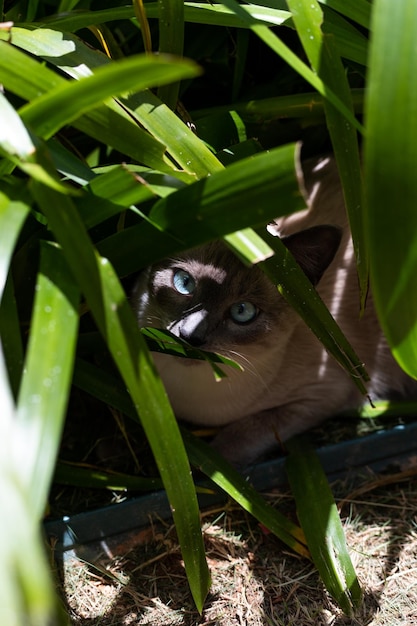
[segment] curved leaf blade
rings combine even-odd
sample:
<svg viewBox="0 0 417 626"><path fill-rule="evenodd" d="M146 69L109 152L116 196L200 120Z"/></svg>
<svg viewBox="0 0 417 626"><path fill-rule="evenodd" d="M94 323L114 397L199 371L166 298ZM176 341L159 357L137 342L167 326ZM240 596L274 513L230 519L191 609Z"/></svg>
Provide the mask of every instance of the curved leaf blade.
<svg viewBox="0 0 417 626"><path fill-rule="evenodd" d="M74 82L66 82L22 108L21 115L26 124L42 137L48 139L62 127L70 123L101 103L104 99L121 94L129 90L141 90L163 84L169 83L180 78L189 78L198 75L199 71L196 65L192 62L178 59L174 60L163 56L153 56L137 55L137 56L115 61L97 68L93 74Z"/></svg>
<svg viewBox="0 0 417 626"><path fill-rule="evenodd" d="M314 562L328 591L347 615L352 615L355 609L360 606L362 599L362 592L347 549L344 532L336 506L325 474L314 450L302 437L296 437L286 443L289 453L286 463L286 467L290 485L296 501L298 517L307 539L307 544Z"/></svg>
<svg viewBox="0 0 417 626"><path fill-rule="evenodd" d="M417 378L417 178L415 174L415 165L417 161L417 84L415 80L415 69L417 62L417 48L415 44L415 34L417 27L417 10L413 0L391 3L387 0L377 0L373 6L373 36L371 42L368 95L366 101L366 120L367 132L364 154L367 194L366 232L370 249L372 286L378 316L395 358L409 375ZM389 41L395 40L395 46L387 45Z"/></svg>
<svg viewBox="0 0 417 626"><path fill-rule="evenodd" d="M27 492L33 514L38 520L42 516L52 477L62 433L71 383L78 328L78 304L79 292L61 252L53 245L46 243L42 248L40 272L38 278L31 328L23 376L18 398L16 417L16 431L14 439L14 460L21 476L21 483Z"/></svg>
<svg viewBox="0 0 417 626"><path fill-rule="evenodd" d="M33 190L40 207L47 217L50 228L54 233L77 281L86 298L94 317L128 389L154 454L172 509L191 590L197 609L201 610L211 582L205 557L200 525L198 503L187 457L175 417L170 406L162 383L157 373L144 339L140 333L122 287L110 263L95 252L84 226L70 197L59 194L53 190L34 182Z"/></svg>

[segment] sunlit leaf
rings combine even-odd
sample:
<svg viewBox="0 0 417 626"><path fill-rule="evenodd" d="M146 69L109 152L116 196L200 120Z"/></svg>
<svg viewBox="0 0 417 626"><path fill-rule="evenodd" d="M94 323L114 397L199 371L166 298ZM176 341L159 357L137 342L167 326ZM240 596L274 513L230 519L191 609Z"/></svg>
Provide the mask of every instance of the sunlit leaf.
<svg viewBox="0 0 417 626"><path fill-rule="evenodd" d="M285 444L290 453L286 461L286 467L292 491L296 501L298 517L307 539L307 544L314 562L327 589L347 615L352 615L354 611L360 604L362 600L362 592L348 552L343 529L335 502L326 477L318 459L312 447L301 438L295 438Z"/></svg>
<svg viewBox="0 0 417 626"><path fill-rule="evenodd" d="M417 84L414 77L417 60L417 48L415 44L415 35L417 27L417 10L413 0L391 3L387 0L378 0L374 3L369 75L369 89L366 105L365 173L367 182L367 233L370 250L372 286L377 312L394 355L402 367L412 376L417 377L417 179L415 173L417 158ZM395 40L395 45L387 44Z"/></svg>
<svg viewBox="0 0 417 626"><path fill-rule="evenodd" d="M190 586L197 607L201 612L210 582L200 528L198 504L187 458L177 424L165 392L143 338L139 333L133 314L122 287L109 262L96 254L81 220L70 198L56 193L49 188L34 184L33 188L38 202L62 248L63 253L90 307L98 327L104 338L127 387L152 449L172 508ZM59 205L61 210L55 211L55 205Z"/></svg>
<svg viewBox="0 0 417 626"><path fill-rule="evenodd" d="M52 245L46 244L43 248L32 321L23 378L18 397L16 421L16 437L14 443L14 462L21 476L21 484L27 492L33 515L38 518L42 516L62 434L70 388L77 336L78 322L78 300L79 292L61 252Z"/></svg>

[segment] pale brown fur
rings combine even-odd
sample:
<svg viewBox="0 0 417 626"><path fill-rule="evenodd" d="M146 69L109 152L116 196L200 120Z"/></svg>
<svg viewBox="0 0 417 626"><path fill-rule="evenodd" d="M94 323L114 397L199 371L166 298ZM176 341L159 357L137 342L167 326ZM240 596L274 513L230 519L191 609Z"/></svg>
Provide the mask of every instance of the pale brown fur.
<svg viewBox="0 0 417 626"><path fill-rule="evenodd" d="M133 294L133 303L139 325L165 328L207 350L218 352L240 363L244 371L226 368L228 377L217 383L208 363L187 360L155 353L155 360L177 417L197 424L223 426L213 443L233 464L240 465L249 463L293 435L303 431L344 410L358 407L365 401L343 369L327 353L306 325L283 299L258 267L247 268L221 243L212 243L150 267L140 275ZM309 209L278 220L269 228L284 237L317 225L329 224L341 229L342 239L332 262L317 271L318 291L365 365L371 377L368 392L372 398L387 397L391 392L404 397L416 389L416 383L406 376L393 359L377 322L370 295L364 316L360 319L358 283L350 235L337 171L331 158L304 164L305 183ZM230 318L230 306L241 302L252 302L260 313L248 324L237 324ZM173 286L173 273L179 270L187 271L196 281L195 292L182 295ZM309 261L310 249L300 250L297 242L289 238L287 245L305 271ZM328 245L319 228L318 245Z"/></svg>

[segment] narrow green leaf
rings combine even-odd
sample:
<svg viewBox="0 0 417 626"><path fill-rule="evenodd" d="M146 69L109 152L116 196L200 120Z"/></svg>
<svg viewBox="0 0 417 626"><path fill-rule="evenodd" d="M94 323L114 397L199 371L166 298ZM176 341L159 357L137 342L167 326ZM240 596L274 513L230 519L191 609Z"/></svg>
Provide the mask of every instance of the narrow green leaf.
<svg viewBox="0 0 417 626"><path fill-rule="evenodd" d="M159 53L172 54L181 57L183 56L184 38L184 4L183 0L158 0L159 12ZM157 94L160 100L169 106L172 110L176 109L178 98L180 83L177 81L169 85L162 86L158 88Z"/></svg>
<svg viewBox="0 0 417 626"><path fill-rule="evenodd" d="M349 374L361 393L366 394L366 388L364 384L369 378L362 362L353 349L311 283L297 264L288 250L279 238L269 236L262 231L258 231L261 236L267 237L267 241L274 250L274 256L259 265L276 285L283 296L299 314L316 335L320 341Z"/></svg>
<svg viewBox="0 0 417 626"><path fill-rule="evenodd" d="M119 95L128 90L141 90L174 81L180 78L187 78L196 76L199 72L196 65L189 61L181 60L173 60L163 56L150 56L139 55L112 62L97 68L93 74L77 81L68 81L21 108L21 115L26 124L42 137L48 139L63 126L70 123L111 96Z"/></svg>
<svg viewBox="0 0 417 626"><path fill-rule="evenodd" d="M222 168L221 164L205 145L175 114L150 92L146 91L117 102L110 101L103 106L91 111L73 122L75 127L129 155L136 160L162 171L170 171L179 178L181 174L174 169L176 163L192 175L201 178ZM106 56L87 46L74 36L46 29L31 31L20 28L13 28L13 43L34 55L45 58L71 77L78 79L90 74L93 69L112 64ZM47 68L41 67L34 61L11 46L0 41L0 78L8 88L24 98L31 99L42 93L48 92L57 85L63 86L66 81ZM174 162L170 161L164 156L165 145ZM31 78L28 82L23 79L25 73ZM139 125L143 126L151 135L143 131ZM185 179L189 181L189 174Z"/></svg>
<svg viewBox="0 0 417 626"><path fill-rule="evenodd" d="M9 626L44 626L48 624L63 626L69 624L61 606L51 579L51 565L46 561L44 539L41 535L39 521L30 505L30 495L19 485L17 469L3 463L6 457L4 448L13 442L2 439L1 446L0 462L2 481L2 487L0 491L0 509L2 513L0 521L0 557L3 566L0 575L0 622ZM2 404L2 421L4 417Z"/></svg>
<svg viewBox="0 0 417 626"><path fill-rule="evenodd" d="M14 291L12 274L10 271L0 303L0 332L1 342L11 388L15 399L17 396L22 372L23 360L23 348L20 327Z"/></svg>
<svg viewBox="0 0 417 626"><path fill-rule="evenodd" d="M362 181L358 142L356 130L347 117L327 98L324 103L327 125L331 137L334 153L338 166L350 222L356 257L361 291L361 310L363 311L368 290L368 258L364 235L362 203ZM314 70L328 87L336 94L353 116L353 108L348 81L333 36L323 33L324 23L323 13L317 0L288 0L288 5L291 10L297 31L307 56Z"/></svg>
<svg viewBox="0 0 417 626"><path fill-rule="evenodd" d="M2 354L5 360L5 366L8 372L4 381L5 387L2 391L5 395L4 399L0 397L0 406L7 407L8 383L10 383L14 397L16 397L20 380L23 358L23 349L14 295L12 275L9 271L12 257L15 246L31 207L21 200L11 198L4 193L0 192L0 331Z"/></svg>
<svg viewBox="0 0 417 626"><path fill-rule="evenodd" d="M165 145L175 164L177 164L187 172L199 179L223 169L222 164L203 142L199 139L185 123L179 120L176 114L172 111L150 92L144 92L125 99L126 103L134 112L141 124L157 139Z"/></svg>
<svg viewBox="0 0 417 626"><path fill-rule="evenodd" d="M302 530L279 512L268 504L264 499L250 484L247 480L219 455L216 451L184 429L183 436L191 462L239 504L291 548L302 556L309 557L309 553L305 546L305 538Z"/></svg>
<svg viewBox="0 0 417 626"><path fill-rule="evenodd" d="M95 176L90 182L87 188L87 192L76 204L85 225L88 229L125 210L132 205L136 205L156 197L151 185L147 184L145 179L130 169L124 166L117 166L104 173Z"/></svg>
<svg viewBox="0 0 417 626"><path fill-rule="evenodd" d="M135 160L160 170L174 173L173 168L164 155L165 147L136 124L128 114L115 101L110 101L74 121L74 127L99 141L111 146ZM60 75L8 43L0 40L0 80L7 89L26 100L36 99L40 94L45 94L59 86L64 86L67 81ZM32 54L47 57L48 61L56 63L57 67L64 69L64 63L69 61L67 57L73 58L72 65L66 68L70 76L78 75L76 70L85 67L88 61L92 67L111 62L103 55L98 53L94 54L75 37L71 38L67 34L67 42L61 33L52 31L44 32L40 29L33 31L15 28L13 42ZM85 55L87 48L91 57ZM72 44L68 50L64 45Z"/></svg>
<svg viewBox="0 0 417 626"><path fill-rule="evenodd" d="M78 326L78 290L73 281L72 276L60 251L52 244L45 244L42 248L40 272L38 280L30 334L23 377L18 399L14 445L14 462L19 469L21 484L27 492L33 515L40 519L44 510L61 437L70 389Z"/></svg>
<svg viewBox="0 0 417 626"><path fill-rule="evenodd" d="M57 14L46 18L44 22L47 26L58 30L74 32L92 25L116 20L133 19L134 11L132 7L126 6L94 11L73 12L68 14ZM226 7L219 3L214 2L209 4L196 2L184 2L184 18L186 22L230 27L245 28L245 22ZM271 25L279 25L291 16L284 5L280 10L256 4L247 4L247 8L251 15ZM147 18L159 18L159 3L150 1L146 6Z"/></svg>
<svg viewBox="0 0 417 626"><path fill-rule="evenodd" d="M25 220L29 213L30 207L21 201L13 200L0 191L0 301L5 286L12 254L18 237Z"/></svg>
<svg viewBox="0 0 417 626"><path fill-rule="evenodd" d="M273 255L273 251L266 241L254 231L250 229L245 229L225 236L224 240L239 258L247 265L257 263L264 260Z"/></svg>
<svg viewBox="0 0 417 626"><path fill-rule="evenodd" d="M305 540L300 528L270 506L254 488L216 452L191 434L186 429L182 429L182 433L190 460L197 467L208 476L230 496L294 550L300 554L308 557L308 552L305 547ZM76 385L87 391L96 397L103 398L112 406L121 410L129 417L135 419L135 409L129 398L126 398L123 387L111 376L80 360L77 364L74 381Z"/></svg>
<svg viewBox="0 0 417 626"><path fill-rule="evenodd" d="M0 148L8 154L15 155L26 159L36 150L27 131L19 116L2 93L0 93L0 118L2 121L0 128Z"/></svg>
<svg viewBox="0 0 417 626"><path fill-rule="evenodd" d="M279 117L288 118L312 118L316 120L324 116L324 103L325 99L319 94L315 92L305 92L307 93L294 94L287 96L282 96L239 102L217 107L213 107L209 109L199 109L192 112L193 118L197 120L208 115L214 115L234 110L246 121L258 123L271 120ZM362 113L364 98L364 91L361 89L351 89L351 96L355 112Z"/></svg>
<svg viewBox="0 0 417 626"><path fill-rule="evenodd" d="M197 608L201 611L210 584L210 580L201 533L197 500L188 462L176 420L143 338L139 332L132 311L122 287L109 262L96 254L80 218L70 198L56 193L52 190L34 183L33 190L40 207L47 217L49 225L59 242L74 275L86 298L94 317L128 389L139 416L152 449L172 508L190 586Z"/></svg>
<svg viewBox="0 0 417 626"><path fill-rule="evenodd" d="M321 3L326 5L345 16L351 19L358 24L369 29L370 25L371 12L372 4L367 0L349 0L349 2L345 2L345 0L320 0Z"/></svg>
<svg viewBox="0 0 417 626"><path fill-rule="evenodd" d="M205 179L179 190L156 203L148 216L154 225L144 222L117 234L100 243L98 247L102 254L110 259L122 276L142 268L150 263L183 249L190 248L248 227L263 225L275 217L305 208L305 202L300 190L295 166L297 150L296 145L288 145L239 161ZM154 243L155 226L159 229L157 248ZM141 241L140 249L137 241Z"/></svg>
<svg viewBox="0 0 417 626"><path fill-rule="evenodd" d="M323 80L315 73L289 48L266 26L260 23L249 14L244 5L240 5L234 0L223 0L223 3L238 15L258 37L286 62L307 81L324 97L343 114L348 121L357 129L363 131L362 127L349 109L340 99L337 94L325 84Z"/></svg>
<svg viewBox="0 0 417 626"><path fill-rule="evenodd" d="M133 490L138 491L155 491L163 488L163 484L161 480L156 478L147 478L129 475L117 472L104 471L101 469L62 461L58 461L55 469L54 482L60 484L74 486L84 488L95 488L119 491Z"/></svg>
<svg viewBox="0 0 417 626"><path fill-rule="evenodd" d="M415 165L417 161L417 83L415 79L415 70L417 63L417 48L415 44L415 35L417 27L417 13L415 1L411 0L393 3L388 0L378 0L373 3L371 49L370 53L368 94L366 102L366 126L367 130L364 154L367 198L366 231L370 249L372 287L378 316L394 355L401 366L413 377L417 377L417 179L415 172Z"/></svg>
<svg viewBox="0 0 417 626"><path fill-rule="evenodd" d="M301 438L296 437L286 443L289 453L286 463L286 467L290 485L296 501L298 517L307 539L307 544L314 562L328 591L347 615L352 615L355 609L359 607L362 600L362 592L353 566L347 548L343 529L334 499L319 460L313 448Z"/></svg>

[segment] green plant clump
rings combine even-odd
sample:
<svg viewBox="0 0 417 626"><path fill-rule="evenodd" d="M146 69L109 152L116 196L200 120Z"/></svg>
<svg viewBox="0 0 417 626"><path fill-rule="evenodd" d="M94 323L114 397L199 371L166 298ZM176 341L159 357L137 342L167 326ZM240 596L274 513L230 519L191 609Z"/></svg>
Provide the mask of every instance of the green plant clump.
<svg viewBox="0 0 417 626"><path fill-rule="evenodd" d="M37 626L67 622L54 593L38 527L46 509L73 382L97 397L102 391L101 378L111 374L126 393L126 413L141 423L171 505L193 598L200 612L210 585L190 464L196 465L296 551L314 556L323 545L316 563L330 592L348 614L360 603L360 592L328 490L307 496L328 506L328 517L320 510L306 541L303 531L270 508L241 477L191 436L184 442L150 355L146 337L138 331L126 297L126 284L141 268L165 256L220 237L248 263L264 258L272 251L258 230L272 218L304 208L296 167L301 140L306 153L333 149L341 175L353 234L364 303L370 274L379 317L397 361L411 376L417 376L417 176L417 89L415 81L417 10L414 0L393 3L386 0L294 0L240 4L234 0L206 3L163 0L125 5L117 1L13 0L3 2L0 29L0 385L0 490L1 622L10 626ZM313 304L303 316L334 356L361 385L366 373L321 304ZM290 276L272 276L294 303L311 302L308 288L296 292ZM295 495L306 471L296 445L291 466ZM95 354L105 344L113 365L93 368ZM105 402L119 409L120 394L109 389ZM363 144L364 189L358 145Z"/></svg>

